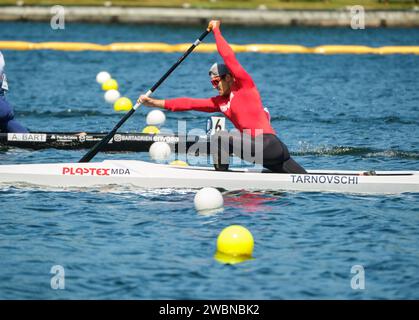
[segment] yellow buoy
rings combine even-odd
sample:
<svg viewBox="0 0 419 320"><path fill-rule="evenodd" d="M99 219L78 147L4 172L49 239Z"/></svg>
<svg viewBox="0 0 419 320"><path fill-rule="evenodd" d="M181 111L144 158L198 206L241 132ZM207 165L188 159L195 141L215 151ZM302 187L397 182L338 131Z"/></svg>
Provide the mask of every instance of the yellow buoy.
<svg viewBox="0 0 419 320"><path fill-rule="evenodd" d="M171 162L170 165L175 166L188 166L190 165L186 162L181 160L175 160Z"/></svg>
<svg viewBox="0 0 419 320"><path fill-rule="evenodd" d="M112 90L118 90L118 84L116 80L114 79L108 79L110 80L106 80L102 85L102 89L105 91Z"/></svg>
<svg viewBox="0 0 419 320"><path fill-rule="evenodd" d="M155 126L147 126L143 129L142 133L155 134L157 134L161 131Z"/></svg>
<svg viewBox="0 0 419 320"><path fill-rule="evenodd" d="M233 256L238 256L251 257L253 252L254 244L254 240L252 235L249 230L242 226L238 225L232 225L222 230L217 239L217 251L223 254Z"/></svg>
<svg viewBox="0 0 419 320"><path fill-rule="evenodd" d="M114 104L114 110L118 112L123 111L130 111L133 105L130 99L126 97L122 97L118 99L117 99Z"/></svg>
<svg viewBox="0 0 419 320"><path fill-rule="evenodd" d="M220 263L227 264L232 264L230 265L241 263L249 260L253 260L254 259L250 256L234 256L226 254L220 252L216 252L215 256L214 254L214 259Z"/></svg>

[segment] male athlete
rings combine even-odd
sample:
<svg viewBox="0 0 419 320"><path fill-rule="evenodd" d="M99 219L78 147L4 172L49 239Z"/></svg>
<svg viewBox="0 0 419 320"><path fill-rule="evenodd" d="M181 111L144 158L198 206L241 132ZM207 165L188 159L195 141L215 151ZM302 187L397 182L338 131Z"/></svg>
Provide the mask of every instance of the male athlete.
<svg viewBox="0 0 419 320"><path fill-rule="evenodd" d="M12 106L9 104L5 98L5 93L8 89L8 86L5 73L4 72L5 62L2 54L0 51L0 132L11 133L26 133L29 131L18 123L14 118L14 114Z"/></svg>
<svg viewBox="0 0 419 320"><path fill-rule="evenodd" d="M237 60L233 51L221 34L220 27L220 21L214 20L209 23L209 29L213 31L218 51L226 64L215 63L209 70L210 80L214 88L218 90L219 95L211 98L204 99L181 98L166 100L159 100L142 95L138 100L146 106L164 108L171 111L184 111L191 110L207 112L222 112L234 125L240 133L229 133L221 131L212 140L212 144L218 138L218 152L213 153L215 170L228 171L229 163L229 156L231 152L245 160L259 163L273 172L282 173L294 173L301 174L307 172L291 158L286 145L280 141L270 123L269 115L264 110L260 96L255 84L250 76ZM243 146L247 144L253 153L257 150L256 142L262 142L263 159L250 158L243 150ZM241 151L235 153L236 145L241 145Z"/></svg>

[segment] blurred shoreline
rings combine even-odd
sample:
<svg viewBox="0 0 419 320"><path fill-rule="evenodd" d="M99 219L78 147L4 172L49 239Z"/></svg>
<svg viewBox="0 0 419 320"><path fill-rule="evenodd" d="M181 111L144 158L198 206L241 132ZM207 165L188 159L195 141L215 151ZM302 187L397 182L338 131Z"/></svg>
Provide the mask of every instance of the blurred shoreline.
<svg viewBox="0 0 419 320"><path fill-rule="evenodd" d="M152 24L205 25L210 19L220 19L224 24L250 26L302 26L325 27L350 27L353 19L353 15L349 7L345 9L335 10L280 10L224 9L165 8L123 7L108 7L64 6L65 22L117 23ZM419 7L411 10L365 10L365 27L419 27ZM43 6L2 6L0 10L0 21L50 21L58 12L51 7Z"/></svg>

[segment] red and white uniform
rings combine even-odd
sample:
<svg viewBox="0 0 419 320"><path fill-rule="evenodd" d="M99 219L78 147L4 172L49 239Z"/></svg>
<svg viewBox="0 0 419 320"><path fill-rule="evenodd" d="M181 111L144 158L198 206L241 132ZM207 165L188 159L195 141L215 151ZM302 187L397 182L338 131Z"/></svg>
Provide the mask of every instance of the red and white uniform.
<svg viewBox="0 0 419 320"><path fill-rule="evenodd" d="M253 136L260 134L275 134L275 130L271 127L268 114L264 110L260 96L255 84L250 76L240 64L237 60L233 51L221 34L220 28L213 29L218 51L222 57L226 65L234 77L235 81L231 88L231 92L228 97L218 96L205 99L181 98L165 100L165 108L171 111L181 111L192 110L206 112L222 112L234 125L239 131L249 133Z"/></svg>

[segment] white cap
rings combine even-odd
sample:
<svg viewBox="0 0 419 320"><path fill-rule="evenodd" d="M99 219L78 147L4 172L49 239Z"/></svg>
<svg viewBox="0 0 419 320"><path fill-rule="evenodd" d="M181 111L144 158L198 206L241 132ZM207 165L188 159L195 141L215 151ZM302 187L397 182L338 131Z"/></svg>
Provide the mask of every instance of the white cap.
<svg viewBox="0 0 419 320"><path fill-rule="evenodd" d="M231 73L225 64L219 63L214 63L211 67L209 71L210 78L211 77L215 77L219 76L220 77L227 74L231 74Z"/></svg>
<svg viewBox="0 0 419 320"><path fill-rule="evenodd" d="M0 50L0 75L3 73L5 65L5 62L2 54Z"/></svg>
<svg viewBox="0 0 419 320"><path fill-rule="evenodd" d="M9 89L8 86L5 73L4 74L5 62L3 56L0 50L0 90L1 92L6 91Z"/></svg>

